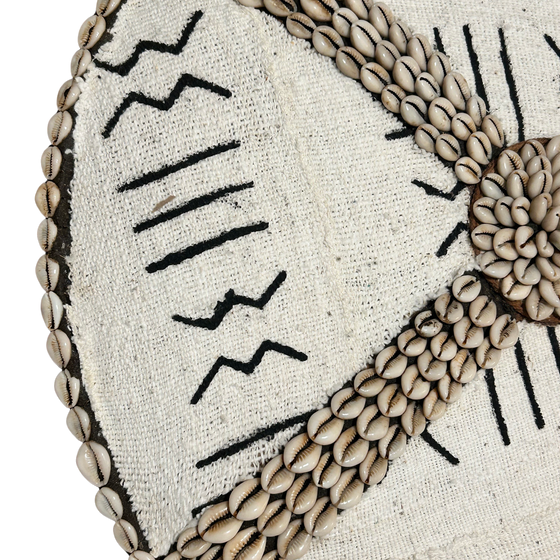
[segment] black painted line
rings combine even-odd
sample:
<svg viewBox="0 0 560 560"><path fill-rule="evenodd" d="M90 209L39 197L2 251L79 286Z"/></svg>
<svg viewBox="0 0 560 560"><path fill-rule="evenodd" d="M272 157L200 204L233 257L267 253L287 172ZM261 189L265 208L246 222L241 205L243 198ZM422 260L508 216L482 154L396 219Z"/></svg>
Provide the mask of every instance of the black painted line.
<svg viewBox="0 0 560 560"><path fill-rule="evenodd" d="M439 28L435 27L433 29L436 47L438 51L446 55L441 36L439 29Z"/></svg>
<svg viewBox="0 0 560 560"><path fill-rule="evenodd" d="M560 347L558 339L556 335L555 327L547 327L547 331L549 338L553 351L553 353L558 371L560 372Z"/></svg>
<svg viewBox="0 0 560 560"><path fill-rule="evenodd" d="M550 35L544 34L544 38L545 40L558 57L560 58L560 48L558 45Z"/></svg>
<svg viewBox="0 0 560 560"><path fill-rule="evenodd" d="M417 186L423 189L428 195L432 196L436 196L450 201L454 201L458 195L463 189L468 186L464 183L458 181L452 191L448 192L443 192L429 184L419 180L413 180L412 183Z"/></svg>
<svg viewBox="0 0 560 560"><path fill-rule="evenodd" d="M253 181L245 183L226 187L193 199L183 205L160 214L153 218L148 219L134 226L133 231L137 234L148 229L176 218L184 214L206 206L233 193L240 192L254 187Z"/></svg>
<svg viewBox="0 0 560 560"><path fill-rule="evenodd" d="M250 298L245 296L237 295L234 290L229 290L222 301L219 301L215 307L213 315L208 318L193 319L178 315L172 317L173 320L187 325L212 330L216 330L229 312L236 306L248 306L263 310L273 296L285 280L287 276L287 272L281 271L262 295L257 299Z"/></svg>
<svg viewBox="0 0 560 560"><path fill-rule="evenodd" d="M170 253L160 260L152 263L145 268L148 273L153 273L164 270L169 267L178 265L203 253L218 247L228 242L233 241L252 234L253 233L268 230L269 224L265 222L260 222L253 225L235 228L216 237L188 247L180 251L176 252Z"/></svg>
<svg viewBox="0 0 560 560"><path fill-rule="evenodd" d="M390 141L395 140L411 137L415 135L415 128L404 128L392 132L385 135L386 140Z"/></svg>
<svg viewBox="0 0 560 560"><path fill-rule="evenodd" d="M117 192L121 193L127 191L137 189L148 184L162 179L181 170L192 166L204 160L229 151L237 149L241 145L239 141L233 141L226 144L221 144L208 148L204 151L189 155L187 158L177 163L163 167L158 170L148 173L118 188Z"/></svg>
<svg viewBox="0 0 560 560"><path fill-rule="evenodd" d="M213 499L203 504L192 509L191 512L193 518L195 517L204 510L208 507L228 500L231 493L227 493L216 497Z"/></svg>
<svg viewBox="0 0 560 560"><path fill-rule="evenodd" d="M223 448L217 452L196 463L196 467L200 469L210 465L217 461L234 455L244 450L256 442L264 439L269 440L279 433L287 429L297 425L304 424L311 416L316 411L314 410L306 413L301 414L259 430L247 438L232 444Z"/></svg>
<svg viewBox="0 0 560 560"><path fill-rule="evenodd" d="M485 103L488 109L490 108L486 91L482 77L479 59L473 45L473 40L469 25L465 25L463 28L464 35L468 53L475 80L476 91L479 96Z"/></svg>
<svg viewBox="0 0 560 560"><path fill-rule="evenodd" d="M500 432L501 438L505 446L509 446L511 443L506 422L502 410L496 388L494 372L492 369L487 369L484 378L486 382L494 414L499 432Z"/></svg>
<svg viewBox="0 0 560 560"><path fill-rule="evenodd" d="M520 341L518 341L515 347L515 353L518 365L532 410L536 426L542 430L545 426L545 422L541 411L535 396L534 390L528 369L525 355Z"/></svg>
<svg viewBox="0 0 560 560"><path fill-rule="evenodd" d="M181 76L171 92L167 98L161 100L150 97L138 92L130 92L124 99L106 125L102 133L103 138L108 138L126 111L135 103L151 107L163 111L169 111L187 88L198 88L206 90L225 98L230 98L233 94L227 89L187 73Z"/></svg>
<svg viewBox="0 0 560 560"><path fill-rule="evenodd" d="M509 89L510 95L514 108L518 125L518 141L525 141L525 131L524 118L521 110L518 92L513 73L511 60L508 52L506 40L503 28L499 28L499 33L501 48L500 54L503 66L507 84Z"/></svg>
<svg viewBox="0 0 560 560"><path fill-rule="evenodd" d="M151 51L176 55L180 53L188 43L189 39L197 24L203 15L203 11L196 11L191 17L182 32L178 40L175 44L166 44L154 41L141 41L137 44L129 58L124 62L117 65L113 65L96 59L94 64L98 67L121 76L126 76L134 67L138 62L140 57L144 52Z"/></svg>
<svg viewBox="0 0 560 560"><path fill-rule="evenodd" d="M467 223L459 222L453 230L448 236L442 244L436 253L437 258L441 258L446 255L448 251L451 246L458 238L461 233L468 231L468 227Z"/></svg>
<svg viewBox="0 0 560 560"><path fill-rule="evenodd" d="M296 350L289 346L283 345L266 339L260 346L248 362L243 362L220 356L216 361L206 376L205 376L191 400L191 404L197 404L200 400L221 368L228 367L232 369L248 375L252 374L262 361L265 355L269 352L273 352L281 354L298 361L303 362L308 359L307 355Z"/></svg>
<svg viewBox="0 0 560 560"><path fill-rule="evenodd" d="M434 439L434 437L425 429L421 436L424 441L438 453L453 465L457 465L460 463L459 459L449 452L447 449Z"/></svg>

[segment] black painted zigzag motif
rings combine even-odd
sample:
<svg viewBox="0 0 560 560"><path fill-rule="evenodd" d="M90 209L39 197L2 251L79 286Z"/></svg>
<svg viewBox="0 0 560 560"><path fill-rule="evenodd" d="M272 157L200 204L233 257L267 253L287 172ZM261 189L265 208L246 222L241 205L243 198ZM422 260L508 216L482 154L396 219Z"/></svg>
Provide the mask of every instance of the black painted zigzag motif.
<svg viewBox="0 0 560 560"><path fill-rule="evenodd" d="M215 307L214 314L208 318L193 319L178 315L173 315L172 320L188 325L211 330L217 329L229 312L236 306L248 306L263 310L267 304L285 280L287 276L286 272L282 270L262 295L257 299L247 297L236 294L233 289L227 292L223 301L219 301Z"/></svg>

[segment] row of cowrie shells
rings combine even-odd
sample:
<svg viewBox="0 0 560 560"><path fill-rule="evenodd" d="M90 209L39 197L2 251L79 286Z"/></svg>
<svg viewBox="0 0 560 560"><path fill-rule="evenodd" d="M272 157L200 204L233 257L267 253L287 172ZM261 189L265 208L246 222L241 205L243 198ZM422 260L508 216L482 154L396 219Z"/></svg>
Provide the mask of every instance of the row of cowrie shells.
<svg viewBox="0 0 560 560"><path fill-rule="evenodd" d="M70 134L74 122L69 111L77 101L81 92L77 79L83 76L92 59L90 49L98 43L106 29L105 17L115 12L122 0L98 0L95 14L86 20L80 29L78 37L79 49L73 57L71 65L72 78L63 84L57 95L57 112L49 121L47 129L50 146L42 153L41 164L46 180L38 189L35 197L36 205L45 218L39 226L37 235L40 246L45 253L39 260L36 267L36 275L45 292L41 302L41 312L45 323L50 332L47 341L47 349L51 358L62 370L55 379L55 391L59 399L69 410L66 423L70 431L82 444L78 452L76 461L79 470L88 481L99 488L95 498L95 504L100 513L114 522L113 533L118 544L130 554L130 560L154 560L151 554L138 550L138 535L133 525L123 519L123 504L118 494L107 486L112 467L109 452L100 444L91 440L91 420L87 412L77 404L80 396L81 384L79 379L72 376L66 368L72 356L72 345L69 337L60 327L64 312L63 302L55 292L60 276L60 265L49 255L59 231L53 218L61 200L61 192L54 181L60 172L63 157L59 146Z"/></svg>
<svg viewBox="0 0 560 560"><path fill-rule="evenodd" d="M439 420L449 405L461 397L462 385L474 380L479 368L494 368L501 356L501 351L514 345L518 338L518 325L508 314L498 317L496 304L481 293L481 283L476 276L464 275L453 282L451 293L445 293L436 300L432 310L423 311L415 317L413 326L398 337L396 345L387 347L377 355L373 366L359 373L350 387L343 388L332 397L329 406L319 410L310 417L306 431L296 436L286 444L283 454L273 458L264 467L260 477L241 482L231 493L228 500L213 506L203 512L196 527L186 529L178 539L177 548L166 560L177 560L182 557L211 560L220 556L225 560L241 557L256 560L263 558L283 558L294 560L303 556L310 546L312 537L324 537L335 528L338 512L358 505L366 486L380 483L386 475L389 462L401 456L405 449L408 437L421 435L429 421ZM263 557L267 538L278 538L276 550ZM254 522L257 526L241 530L243 522ZM319 498L319 489L328 490L328 495Z"/></svg>
<svg viewBox="0 0 560 560"><path fill-rule="evenodd" d="M382 103L389 111L399 114L407 124L416 127L415 140L419 147L455 164L455 173L460 180L468 184L478 184L482 174L481 166L487 165L492 157L493 147L502 148L504 144L503 127L496 117L488 114L484 101L478 95L472 95L465 79L460 73L452 71L448 56L434 50L424 35L412 33L406 24L396 19L386 3L369 0L345 0L346 7L341 8L335 0L300 0L302 14L294 0L238 0L244 6L263 7L276 17L285 17L287 30L294 36L311 41L320 54L335 59L337 66L343 74L356 80L360 80L366 89L381 96ZM467 156L462 157L460 140L465 142Z"/></svg>
<svg viewBox="0 0 560 560"><path fill-rule="evenodd" d="M496 172L486 175L481 184L481 197L473 205L473 215L480 224L471 233L474 245L481 250L480 265L486 275L499 281L502 295L510 301L524 301L527 313L534 320L541 321L547 319L554 313L560 318L560 135L549 141L546 148L537 140L531 140L523 144L518 153L512 150L505 150L496 161Z"/></svg>

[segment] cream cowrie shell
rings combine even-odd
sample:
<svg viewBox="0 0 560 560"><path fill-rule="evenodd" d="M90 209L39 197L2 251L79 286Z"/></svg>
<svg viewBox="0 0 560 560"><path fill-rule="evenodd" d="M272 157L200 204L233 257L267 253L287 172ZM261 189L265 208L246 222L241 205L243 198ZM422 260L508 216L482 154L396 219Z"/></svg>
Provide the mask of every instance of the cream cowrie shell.
<svg viewBox="0 0 560 560"><path fill-rule="evenodd" d="M474 325L478 327L488 327L492 325L496 318L497 314L497 308L495 303L486 296L479 296L469 305L469 316Z"/></svg>
<svg viewBox="0 0 560 560"><path fill-rule="evenodd" d="M369 13L369 20L383 38L387 38L389 35L389 29L395 19L393 14L389 7L384 2L376 2L371 9Z"/></svg>
<svg viewBox="0 0 560 560"><path fill-rule="evenodd" d="M428 62L433 53L433 50L427 37L421 34L414 34L407 43L407 54L416 60L422 72L426 72L428 67Z"/></svg>
<svg viewBox="0 0 560 560"><path fill-rule="evenodd" d="M376 46L383 40L375 28L367 21L360 20L354 23L353 23L350 29L350 39L352 46L364 56L370 58L374 58Z"/></svg>
<svg viewBox="0 0 560 560"><path fill-rule="evenodd" d="M534 157L541 155L546 157L546 151L543 145L537 140L530 140L525 142L519 151L519 154L523 161L525 165Z"/></svg>
<svg viewBox="0 0 560 560"><path fill-rule="evenodd" d="M482 171L478 163L470 157L461 157L455 164L454 170L457 177L460 181L468 185L473 185L478 183L482 175Z"/></svg>
<svg viewBox="0 0 560 560"><path fill-rule="evenodd" d="M477 131L477 128L475 123L471 116L466 113L458 113L453 117L451 125L451 131L454 136L460 140L466 141L471 135Z"/></svg>
<svg viewBox="0 0 560 560"><path fill-rule="evenodd" d="M297 38L306 39L311 39L314 31L316 29L316 25L310 17L304 14L298 12L289 15L286 20L286 27L289 33Z"/></svg>
<svg viewBox="0 0 560 560"><path fill-rule="evenodd" d="M396 46L398 50L401 55L405 55L407 50L408 41L412 38L412 35L409 28L404 22L400 21L394 21L391 25L389 29L389 33L388 37L391 42Z"/></svg>
<svg viewBox="0 0 560 560"><path fill-rule="evenodd" d="M507 195L506 180L500 175L496 173L490 173L485 176L481 183L481 192L484 196L496 199L497 200Z"/></svg>
<svg viewBox="0 0 560 560"><path fill-rule="evenodd" d="M452 71L445 76L442 86L442 91L445 97L450 100L456 109L460 111L465 111L467 108L467 102L471 96L470 90L465 78L459 72Z"/></svg>
<svg viewBox="0 0 560 560"><path fill-rule="evenodd" d="M340 8L335 11L332 16L332 25L337 32L343 37L348 38L350 37L350 31L353 24L358 21L358 17L354 13L354 12L347 8Z"/></svg>
<svg viewBox="0 0 560 560"><path fill-rule="evenodd" d="M483 118L481 126L482 131L486 136L491 144L499 148L502 148L505 142L505 138L503 128L501 122L493 115L488 115Z"/></svg>
<svg viewBox="0 0 560 560"><path fill-rule="evenodd" d="M422 149L428 152L433 153L435 152L435 144L438 137L440 133L433 125L429 124L422 124L416 129L415 136L415 141L418 146Z"/></svg>
<svg viewBox="0 0 560 560"><path fill-rule="evenodd" d="M505 298L511 301L524 301L531 291L531 286L522 283L518 281L514 273L511 273L500 281L500 291Z"/></svg>

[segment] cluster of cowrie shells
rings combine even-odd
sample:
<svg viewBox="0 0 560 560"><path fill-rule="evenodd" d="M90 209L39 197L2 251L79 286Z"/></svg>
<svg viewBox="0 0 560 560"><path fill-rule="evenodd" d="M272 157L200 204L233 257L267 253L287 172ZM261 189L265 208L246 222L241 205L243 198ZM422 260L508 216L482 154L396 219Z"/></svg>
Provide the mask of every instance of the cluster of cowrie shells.
<svg viewBox="0 0 560 560"><path fill-rule="evenodd" d="M285 18L287 30L294 36L309 40L320 54L335 59L338 68L345 75L361 82L368 91L380 95L381 102L390 111L400 115L407 124L416 128L415 139L417 146L429 152L436 153L444 160L452 162L458 179L467 184L477 184L480 180L483 166L489 165L494 148L503 148L505 135L500 121L493 115L487 114L486 104L478 95L472 95L465 78L459 72L453 71L447 55L433 49L426 36L412 32L405 23L397 19L386 3L369 0L345 0L343 7L335 0L239 0L242 5L263 8L276 17Z"/></svg>
<svg viewBox="0 0 560 560"><path fill-rule="evenodd" d="M231 493L228 499L204 510L196 526L187 528L179 537L176 550L166 560L189 558L234 560L241 557L254 560L299 559L308 551L313 537L325 537L335 528L338 512L354 507L359 503L366 487L378 484L384 479L390 462L403 454L409 437L419 436L430 422L441 418L448 405L458 400L464 384L473 380L480 368L492 368L499 362L502 350L517 344L519 330L516 321L508 315L499 316L496 304L482 293L481 279L474 275L463 275L453 282L451 291L443 294L427 309L417 314L410 327L397 336L396 343L385 348L376 356L372 366L358 373L351 384L333 395L328 406L317 411L309 419L305 431L292 438L286 445L282 454L271 459L264 467L259 477L242 482ZM265 555L264 551L273 544L276 538L276 548Z"/></svg>
<svg viewBox="0 0 560 560"><path fill-rule="evenodd" d="M76 461L79 470L88 481L99 488L94 502L99 512L114 522L113 530L116 541L129 554L131 560L154 560L151 554L137 550L139 542L137 531L132 524L123 519L123 505L119 494L107 486L112 468L110 454L101 444L91 440L92 430L91 420L87 411L79 405L81 386L80 379L71 375L67 367L72 357L72 345L68 334L61 329L64 312L63 302L55 292L60 278L60 264L50 254L58 234L55 218L56 211L61 201L61 191L56 183L63 161L63 153L60 146L70 133L73 126L71 110L81 94L78 80L86 71L92 59L91 50L99 41L107 28L105 19L119 7L121 0L98 0L95 14L86 20L80 29L78 37L79 49L72 59L71 68L72 78L63 84L57 96L57 112L49 121L47 131L50 144L40 159L46 181L36 190L35 203L45 218L39 226L37 236L40 247L45 253L36 264L36 274L39 282L45 291L41 303L41 312L45 323L50 332L47 339L47 350L53 362L62 369L55 380L55 392L62 403L68 408L67 425L72 434L81 442Z"/></svg>
<svg viewBox="0 0 560 560"><path fill-rule="evenodd" d="M531 140L503 151L496 161L495 168L485 175L480 185L480 199L475 196L472 211L476 226L471 233L473 243L480 251L480 266L484 273L496 282L503 297L521 308L533 321L558 320L560 316L560 135L544 144L537 140Z"/></svg>

